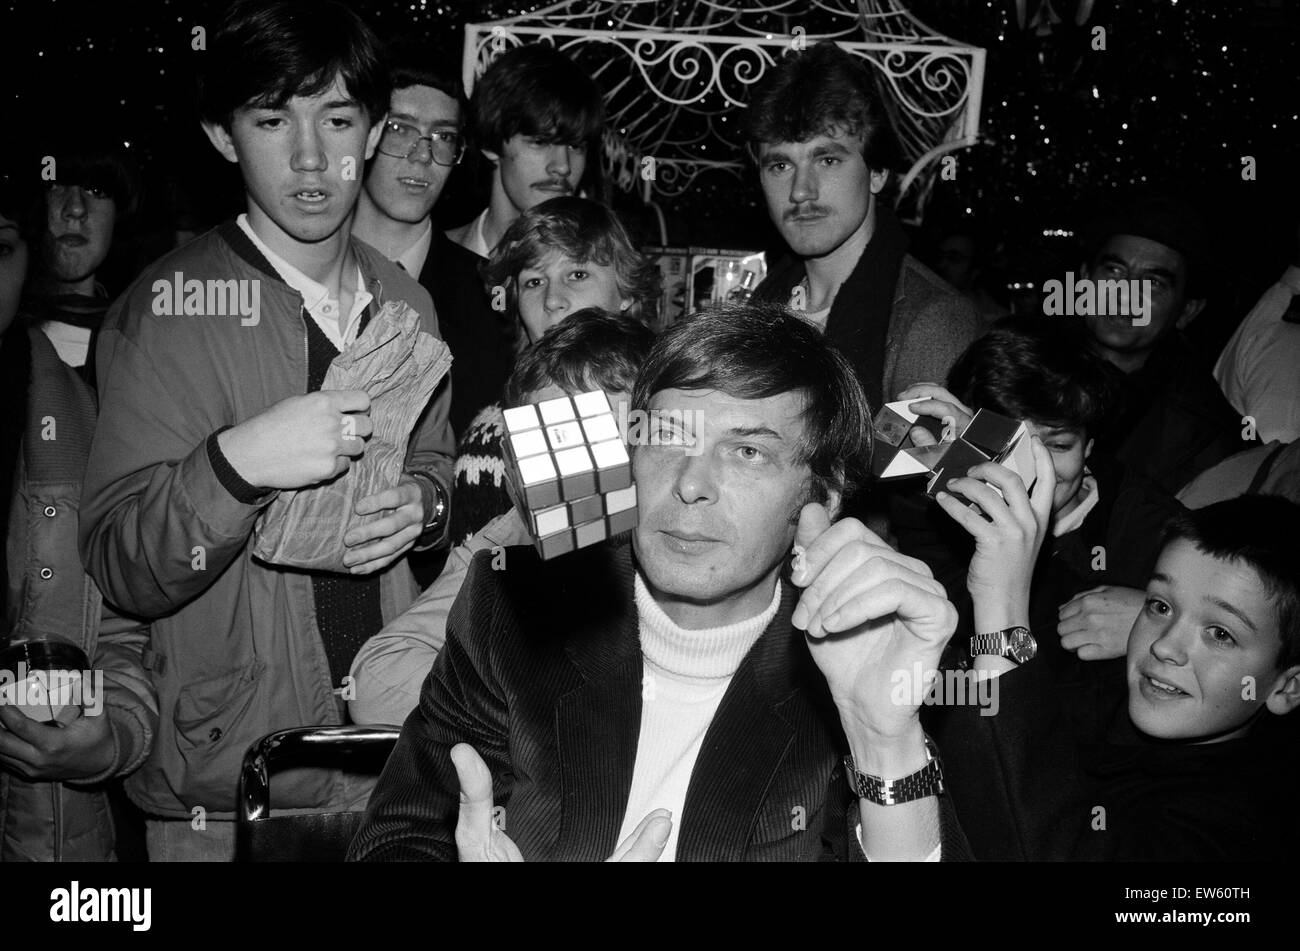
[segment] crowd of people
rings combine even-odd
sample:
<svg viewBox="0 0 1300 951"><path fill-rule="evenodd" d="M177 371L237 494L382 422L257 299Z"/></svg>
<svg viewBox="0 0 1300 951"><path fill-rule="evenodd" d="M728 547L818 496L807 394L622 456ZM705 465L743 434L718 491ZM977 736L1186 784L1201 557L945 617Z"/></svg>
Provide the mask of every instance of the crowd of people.
<svg viewBox="0 0 1300 951"><path fill-rule="evenodd" d="M1221 355L1200 353L1183 331L1203 310L1211 239L1189 202L1153 192L1099 223L1079 281L1132 283L1126 312L1006 315L980 286L971 240L945 238L938 275L918 260L891 205L897 159L886 108L866 65L829 41L787 54L764 74L745 109L752 171L787 252L749 298L712 306L661 329L659 271L609 205L599 154L605 117L600 85L550 44L520 44L497 56L465 97L458 65L405 40L384 45L360 17L336 2L237 0L202 56L197 117L212 146L242 177L244 211L167 252L111 297L98 276L138 206L144 182L119 151L87 142L52 156L53 176L0 192L0 331L7 644L69 642L103 681L103 710L49 723L0 701L0 860L235 860L240 766L249 747L277 729L357 724L402 729L380 775L304 766L275 777L276 813L361 813L349 860L1236 860L1285 856L1297 841L1293 789L1300 683L1300 258L1258 302ZM638 502L635 529L555 559L540 557L506 446L505 409L600 390L618 414L697 424L664 440L625 431ZM376 346L366 328L413 311L414 337L442 341L453 363L405 433L403 470L320 533L339 546L342 571L299 568L255 553L268 506L334 482L362 464L388 422L367 388L325 387L335 362ZM953 438L984 411L1025 423L1033 472L981 461L930 495L923 480L873 476L874 413L897 400ZM433 216L452 169L473 149L492 169L486 208L449 232ZM906 444L922 455L937 438L919 423Z"/></svg>

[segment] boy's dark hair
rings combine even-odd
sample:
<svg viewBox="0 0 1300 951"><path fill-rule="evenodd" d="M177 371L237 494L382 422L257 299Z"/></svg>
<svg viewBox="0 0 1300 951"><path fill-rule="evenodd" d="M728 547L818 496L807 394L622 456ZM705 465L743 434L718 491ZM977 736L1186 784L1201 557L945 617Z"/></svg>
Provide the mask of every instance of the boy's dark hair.
<svg viewBox="0 0 1300 951"><path fill-rule="evenodd" d="M802 52L791 52L769 70L753 92L749 103L747 123L751 152L756 159L761 144L781 142L805 142L821 134L839 133L863 138L862 155L869 168L879 171L898 167L898 148L885 108L866 63L827 39Z"/></svg>
<svg viewBox="0 0 1300 951"><path fill-rule="evenodd" d="M505 287L508 312L517 313L518 290L517 276L526 267L534 266L550 252L557 251L576 261L615 267L619 292L633 302L627 313L633 318L646 319L652 318L660 293L660 272L655 263L636 249L628 233L615 212L594 200L572 196L560 196L540 203L522 214L508 228L489 259L481 268L483 280L490 296L494 287Z"/></svg>
<svg viewBox="0 0 1300 951"><path fill-rule="evenodd" d="M631 392L639 372L653 344L654 334L640 322L628 316L592 307L577 311L546 331L539 340L520 355L505 387L503 398L505 406L521 405L529 400L527 395L553 383L572 394L595 390Z"/></svg>
<svg viewBox="0 0 1300 951"><path fill-rule="evenodd" d="M828 489L838 489L846 498L866 482L872 453L871 412L852 365L810 325L777 303L727 302L699 312L672 326L659 337L639 376L632 400L633 409L646 410L654 393L671 388L718 390L738 399L762 399L798 390L804 397L804 433L795 458L812 469L812 496L815 501L826 502Z"/></svg>
<svg viewBox="0 0 1300 951"><path fill-rule="evenodd" d="M452 58L438 53L423 43L404 37L398 37L387 43L384 51L390 72L392 89L397 90L417 85L427 86L438 90L458 102L463 122L467 116L468 105L459 71L459 63Z"/></svg>
<svg viewBox="0 0 1300 951"><path fill-rule="evenodd" d="M1121 395L1120 383L1110 366L1056 328L1046 325L1042 319L1013 318L1002 319L983 336L974 341L958 359L949 373L948 390L975 410L985 408L1016 419L1028 419L1042 426L1083 430L1087 438L1095 437L1118 405Z"/></svg>
<svg viewBox="0 0 1300 951"><path fill-rule="evenodd" d="M230 8L200 59L199 109L202 120L229 128L235 111L241 107L282 108L293 96L315 96L327 91L339 76L348 94L362 107L372 124L388 111L390 92L389 71L379 42L368 26L352 11L333 0L238 0Z"/></svg>
<svg viewBox="0 0 1300 951"><path fill-rule="evenodd" d="M604 99L597 84L567 56L549 44L537 43L519 46L507 51L494 60L475 85L471 99L471 135L476 147L499 152L506 141L517 134L573 145L585 145L589 151L589 164L599 164L598 150L605 119Z"/></svg>
<svg viewBox="0 0 1300 951"><path fill-rule="evenodd" d="M1281 644L1277 667L1284 669L1300 663L1300 546L1300 505L1282 496L1270 495L1243 495L1178 515L1166 526L1162 548L1179 539L1190 541L1197 550L1219 560L1243 563L1254 571L1271 600L1276 614Z"/></svg>

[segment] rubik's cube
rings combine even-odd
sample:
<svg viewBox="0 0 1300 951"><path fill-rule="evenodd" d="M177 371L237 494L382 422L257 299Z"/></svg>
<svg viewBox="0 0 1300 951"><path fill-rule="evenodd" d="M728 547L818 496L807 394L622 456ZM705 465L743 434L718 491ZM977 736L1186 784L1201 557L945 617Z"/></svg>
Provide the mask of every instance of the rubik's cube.
<svg viewBox="0 0 1300 951"><path fill-rule="evenodd" d="M637 524L636 488L632 481L630 458L605 394L599 390L505 409L503 413L505 428L504 447L513 482L526 509L525 517L541 558L549 559L604 540L633 528Z"/></svg>

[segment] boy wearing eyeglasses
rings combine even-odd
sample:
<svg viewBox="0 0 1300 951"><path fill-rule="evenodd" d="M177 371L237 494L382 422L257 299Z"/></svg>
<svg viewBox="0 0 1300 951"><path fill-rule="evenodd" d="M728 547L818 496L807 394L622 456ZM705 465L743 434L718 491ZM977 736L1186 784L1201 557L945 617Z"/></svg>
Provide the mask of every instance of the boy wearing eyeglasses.
<svg viewBox="0 0 1300 951"><path fill-rule="evenodd" d="M443 337L453 353L451 424L458 439L478 412L498 398L513 365L514 329L502 306L494 311L478 277L479 258L434 226L433 209L454 167L460 163L466 146L462 130L466 110L464 95L452 61L413 44L392 43L386 51L393 82L389 110L375 153L368 163L352 232L416 278L433 299Z"/></svg>

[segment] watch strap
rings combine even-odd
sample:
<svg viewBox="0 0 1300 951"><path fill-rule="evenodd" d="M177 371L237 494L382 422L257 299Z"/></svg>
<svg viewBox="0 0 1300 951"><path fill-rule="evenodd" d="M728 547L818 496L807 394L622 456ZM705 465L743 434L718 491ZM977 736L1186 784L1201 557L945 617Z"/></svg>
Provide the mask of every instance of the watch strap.
<svg viewBox="0 0 1300 951"><path fill-rule="evenodd" d="M856 767L851 755L845 755L844 763L850 788L857 797L882 806L898 805L919 799L943 794L945 789L941 762L937 750L929 736L925 735L927 762L921 769L899 779L891 780L861 772Z"/></svg>

